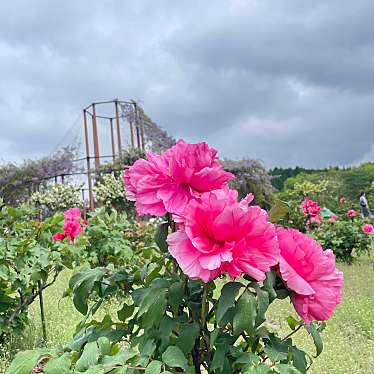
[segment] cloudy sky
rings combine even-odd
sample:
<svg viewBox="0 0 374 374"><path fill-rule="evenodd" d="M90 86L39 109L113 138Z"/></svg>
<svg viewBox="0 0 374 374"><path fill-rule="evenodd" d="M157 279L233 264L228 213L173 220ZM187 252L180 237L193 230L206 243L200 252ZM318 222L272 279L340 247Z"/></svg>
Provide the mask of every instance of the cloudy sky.
<svg viewBox="0 0 374 374"><path fill-rule="evenodd" d="M58 146L66 144L82 136L81 109L93 101L116 98L140 100L153 120L175 137L194 142L205 140L219 149L221 156L235 158L249 157L263 160L266 166L304 165L310 167L353 164L374 159L374 0L340 1L263 0L181 1L76 0L58 1L36 0L0 1L0 161L16 161L48 154Z"/></svg>

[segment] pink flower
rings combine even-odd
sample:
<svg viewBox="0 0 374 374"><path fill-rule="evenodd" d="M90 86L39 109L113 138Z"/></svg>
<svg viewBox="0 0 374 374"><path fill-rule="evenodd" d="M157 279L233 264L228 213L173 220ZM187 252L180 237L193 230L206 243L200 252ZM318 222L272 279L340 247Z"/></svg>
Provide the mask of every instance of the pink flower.
<svg viewBox="0 0 374 374"><path fill-rule="evenodd" d="M349 209L351 210L348 210L347 215L349 218L353 218L357 216L357 212L353 209Z"/></svg>
<svg viewBox="0 0 374 374"><path fill-rule="evenodd" d="M310 219L310 223L313 224L318 225L316 226L320 226L320 225L322 221L322 217L319 215L315 215L317 216L312 216Z"/></svg>
<svg viewBox="0 0 374 374"><path fill-rule="evenodd" d="M81 225L81 213L79 208L71 208L64 212L64 221L63 232L57 233L52 237L52 241L57 241L64 240L67 236L70 240L70 242L74 242L75 237L76 237L83 231L83 227Z"/></svg>
<svg viewBox="0 0 374 374"><path fill-rule="evenodd" d="M74 242L75 237L77 237L83 230L83 229L79 222L75 221L68 221L64 224L63 229L65 236L69 238L71 242Z"/></svg>
<svg viewBox="0 0 374 374"><path fill-rule="evenodd" d="M364 224L362 227L362 231L366 234L374 234L374 226L370 224Z"/></svg>
<svg viewBox="0 0 374 374"><path fill-rule="evenodd" d="M305 215L309 215L311 217L319 216L321 209L321 208L316 201L314 201L307 196L303 201L301 204L301 207Z"/></svg>
<svg viewBox="0 0 374 374"><path fill-rule="evenodd" d="M333 213L330 217L329 220L331 222L335 222L337 219L337 215Z"/></svg>
<svg viewBox="0 0 374 374"><path fill-rule="evenodd" d="M75 207L76 208L71 208L65 211L64 213L64 217L65 221L74 220L72 221L77 221L79 222L81 218L81 213L79 208Z"/></svg>
<svg viewBox="0 0 374 374"><path fill-rule="evenodd" d="M136 208L139 215L152 214L160 217L168 212L177 214L181 214L189 201L203 193L224 187L228 181L235 179L233 175L223 170L223 166L218 161L216 150L208 147L206 143L189 144L180 139L176 145L161 154L147 153L147 160L137 160L130 168L125 171L124 180L127 199L136 202Z"/></svg>
<svg viewBox="0 0 374 374"><path fill-rule="evenodd" d="M57 233L54 236L53 234L52 240L55 241L60 241L64 239L65 239L66 235L63 233L59 233L61 232Z"/></svg>
<svg viewBox="0 0 374 374"><path fill-rule="evenodd" d="M339 200L340 204L344 204L348 201L347 200L343 195L342 198L341 196Z"/></svg>
<svg viewBox="0 0 374 374"><path fill-rule="evenodd" d="M178 231L169 235L167 241L169 245L169 251L176 260L183 271L192 279L202 279L205 283L226 272L232 277L239 277L243 272L258 280L263 280L266 272L279 261L279 250L277 242L275 227L268 220L267 213L258 206L248 206L253 198L252 194L238 203L237 198L237 191L227 189L203 193L199 199L194 199L189 202L182 217L182 222L178 227Z"/></svg>
<svg viewBox="0 0 374 374"><path fill-rule="evenodd" d="M280 248L280 254L279 271L281 276L288 288L294 292L291 298L294 306L297 312L307 325L314 320L321 321L329 319L332 315L336 307L342 300L343 273L337 270L335 266L335 258L333 252L329 250L324 251L317 241L305 234L303 234L294 229L279 229L277 234Z"/></svg>

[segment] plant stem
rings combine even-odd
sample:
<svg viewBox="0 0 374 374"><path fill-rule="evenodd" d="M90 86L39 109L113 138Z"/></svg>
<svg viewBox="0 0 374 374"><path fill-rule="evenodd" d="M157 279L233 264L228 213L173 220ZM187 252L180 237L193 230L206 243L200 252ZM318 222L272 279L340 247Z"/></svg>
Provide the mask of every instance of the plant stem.
<svg viewBox="0 0 374 374"><path fill-rule="evenodd" d="M294 330L283 338L282 341L284 341L291 337L293 335L303 327L305 325L301 324L303 325L300 325Z"/></svg>
<svg viewBox="0 0 374 374"><path fill-rule="evenodd" d="M202 301L201 314L201 325L203 331L205 329L206 319L206 315L207 297L208 285L206 282L203 287Z"/></svg>
<svg viewBox="0 0 374 374"><path fill-rule="evenodd" d="M38 284L40 308L41 318L42 326L43 340L45 344L47 341L47 333L45 316L44 307L43 296L43 292L42 294L43 289L41 285L41 281L38 281Z"/></svg>

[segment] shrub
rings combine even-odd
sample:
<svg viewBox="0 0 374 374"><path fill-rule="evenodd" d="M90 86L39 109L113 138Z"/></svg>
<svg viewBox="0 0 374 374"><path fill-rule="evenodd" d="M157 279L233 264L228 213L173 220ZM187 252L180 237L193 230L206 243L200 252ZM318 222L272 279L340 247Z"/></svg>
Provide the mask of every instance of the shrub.
<svg viewBox="0 0 374 374"><path fill-rule="evenodd" d="M130 194L140 214L148 214L151 208L155 216L166 216L159 226L154 237L159 249L144 256L149 259L144 266L134 258L119 269L112 265L80 269L70 280L69 285L75 307L84 317L73 340L62 349L47 349L18 353L7 374L26 374L37 366L37 371L52 372L56 369L79 373L198 373L306 373L312 361L312 355L304 352L296 346L292 336L304 328L314 342L317 356L321 353L323 346L320 333L341 299L343 274L336 269L334 256L331 251L326 251L312 238L292 229L277 229L269 220L266 212L256 205L250 205L254 198L251 194L238 202L237 191L228 188L227 181L232 178L222 171L216 160L216 151L203 143L194 145L178 142L176 146L159 156L150 155L149 160L136 163L129 171ZM289 297L301 319L285 315L291 332L281 337L266 320L266 313L271 303L279 303ZM106 315L100 321L95 318L104 301L115 297L120 304L116 316ZM104 222L99 218L96 225L99 239L87 231L89 240L98 243L104 230L106 240L114 223ZM123 242L112 241L122 248ZM221 178L217 178L217 170L221 170Z"/></svg>
<svg viewBox="0 0 374 374"><path fill-rule="evenodd" d="M81 195L81 186L75 186L67 184L55 184L49 186L44 190L40 192L36 192L32 194L29 200L30 204L42 210L44 216L52 215L58 212L62 212L73 206L81 207L83 203Z"/></svg>
<svg viewBox="0 0 374 374"><path fill-rule="evenodd" d="M363 222L359 217L354 220L340 219L334 222L329 222L328 220L324 220L320 227L311 233L321 244L325 248L331 248L333 251L337 259L348 263L352 263L356 257L369 252L371 247L371 237L363 232L362 229Z"/></svg>
<svg viewBox="0 0 374 374"><path fill-rule="evenodd" d="M39 296L43 290L53 284L59 274L64 267L71 267L74 262L79 262L79 253L68 242L53 242L52 237L60 228L63 219L62 215L56 215L43 221L34 218L37 212L26 205L16 208L3 205L0 210L0 336L0 342L4 341L8 334L21 332L28 321L27 314L28 306Z"/></svg>

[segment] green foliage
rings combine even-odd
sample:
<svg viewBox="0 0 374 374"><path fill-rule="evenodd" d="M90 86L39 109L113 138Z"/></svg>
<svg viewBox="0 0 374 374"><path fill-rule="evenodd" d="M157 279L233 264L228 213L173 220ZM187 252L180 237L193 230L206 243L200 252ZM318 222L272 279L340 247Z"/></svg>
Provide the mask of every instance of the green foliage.
<svg viewBox="0 0 374 374"><path fill-rule="evenodd" d="M323 170L316 170L306 171L298 174L293 178L289 178L284 184L282 192L286 193L293 190L293 186L298 183L309 182L317 184L323 181L328 182L328 189L319 194L319 202L323 205L328 207L335 212L339 207L339 196L345 196L348 200L347 206L353 207L359 211L359 195L361 191L366 191L369 206L374 207L374 187L373 183L374 177L374 163L371 162L355 167L341 169L336 167ZM280 198L285 198L282 194Z"/></svg>
<svg viewBox="0 0 374 374"><path fill-rule="evenodd" d="M143 264L145 259L149 257L154 248L153 236L154 234L154 227L151 223L141 222L135 222L129 219L126 213L119 213L115 210L108 211L102 208L98 208L88 216L88 223L85 230L86 243L85 248L86 258L88 262L92 267L99 266L105 266L112 264L117 267L128 264L130 260L138 263Z"/></svg>
<svg viewBox="0 0 374 374"><path fill-rule="evenodd" d="M137 373L141 372L152 373L201 373L202 367L211 373L305 373L313 357L296 347L291 335L304 327L299 321L288 319L292 331L283 339L266 322L266 313L272 303L282 303L289 294L275 272L268 272L266 281L259 283L247 277L235 282L228 281L223 277L207 284L189 279L182 273L170 256L162 250L168 228L164 221L156 236L160 249L151 251L145 264L138 261L127 261L122 268L118 263L94 268L82 268L71 277L67 294L71 294L76 308L84 317L78 326L73 340L59 350L47 350L30 358L34 366L54 367L58 359L71 373L104 373L109 372ZM319 355L321 348L318 327L312 325L307 329ZM105 311L104 303L116 300L117 313L98 318ZM88 226L100 226L103 214L110 220L108 213L97 212L98 221L93 221ZM107 222L98 231L107 230ZM93 240L87 227L87 235ZM16 372L9 369L8 374ZM113 221L109 226L116 225Z"/></svg>
<svg viewBox="0 0 374 374"><path fill-rule="evenodd" d="M359 217L353 220L345 219L344 217L334 222L329 222L328 220L324 220L320 227L316 230L312 232L312 235L319 241L323 248L332 249L337 259L348 263L352 263L356 257L370 252L372 237L362 232L362 226L364 222Z"/></svg>
<svg viewBox="0 0 374 374"><path fill-rule="evenodd" d="M27 322L27 308L36 298L42 290L50 286L64 267L71 267L72 263L79 261L79 254L73 246L68 243L52 242L52 235L59 231L63 218L60 214L41 221L34 218L37 212L25 205L18 208L10 207L3 205L0 210L0 340L4 340L9 333L21 332Z"/></svg>
<svg viewBox="0 0 374 374"><path fill-rule="evenodd" d="M28 201L31 205L42 209L44 215L52 215L58 212L62 212L72 207L82 207L81 188L83 186L75 186L68 184L55 184L53 185L49 185L46 189L41 192L37 192L33 193Z"/></svg>

